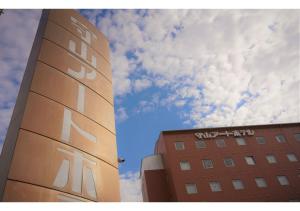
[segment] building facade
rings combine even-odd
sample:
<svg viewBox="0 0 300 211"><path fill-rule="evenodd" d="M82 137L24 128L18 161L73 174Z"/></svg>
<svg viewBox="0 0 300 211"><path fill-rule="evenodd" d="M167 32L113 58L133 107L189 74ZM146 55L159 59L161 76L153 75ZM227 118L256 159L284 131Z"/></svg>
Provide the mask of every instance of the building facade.
<svg viewBox="0 0 300 211"><path fill-rule="evenodd" d="M144 201L168 201L191 202L237 202L268 201L272 202L283 201L300 201L300 123L290 123L288 124L280 124L214 128L167 131L162 131L156 144L154 155L143 158L141 168L142 190Z"/></svg>
<svg viewBox="0 0 300 211"><path fill-rule="evenodd" d="M43 10L38 29L27 65L7 134L0 159L0 200L5 201L120 201L118 165L115 129L112 82L112 74L109 55L109 44L107 39L87 20L74 10Z"/></svg>

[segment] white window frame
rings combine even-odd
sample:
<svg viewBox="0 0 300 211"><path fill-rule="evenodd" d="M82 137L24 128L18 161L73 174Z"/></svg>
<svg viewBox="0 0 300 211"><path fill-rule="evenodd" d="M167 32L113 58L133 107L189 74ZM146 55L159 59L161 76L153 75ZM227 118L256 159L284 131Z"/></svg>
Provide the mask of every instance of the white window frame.
<svg viewBox="0 0 300 211"><path fill-rule="evenodd" d="M273 164L277 163L277 161L276 157L272 154L267 154L266 156L266 160L267 160L269 164ZM272 159L269 159L270 158Z"/></svg>
<svg viewBox="0 0 300 211"><path fill-rule="evenodd" d="M215 142L218 148L222 148L226 147L226 144L224 139L216 139Z"/></svg>
<svg viewBox="0 0 300 211"><path fill-rule="evenodd" d="M210 184L209 185L212 192L218 192L222 191L222 188L220 182L216 181L212 181L208 183Z"/></svg>
<svg viewBox="0 0 300 211"><path fill-rule="evenodd" d="M246 140L243 138L236 138L236 143L240 146L248 145L246 143Z"/></svg>
<svg viewBox="0 0 300 211"><path fill-rule="evenodd" d="M232 179L232 184L235 190L241 190L245 189L244 185L242 181L243 180L238 179L234 179L233 181Z"/></svg>
<svg viewBox="0 0 300 211"><path fill-rule="evenodd" d="M255 181L258 188L264 188L268 187L266 180L262 177L259 177L255 178Z"/></svg>
<svg viewBox="0 0 300 211"><path fill-rule="evenodd" d="M283 134L279 134L275 136L277 142L280 143L286 143L286 139L284 135ZM283 137L283 140L279 138L282 137Z"/></svg>
<svg viewBox="0 0 300 211"><path fill-rule="evenodd" d="M256 140L258 144L266 144L266 140L265 137L261 136L257 137L256 136ZM263 142L260 141L263 140Z"/></svg>
<svg viewBox="0 0 300 211"><path fill-rule="evenodd" d="M191 166L189 161L180 161L179 166L180 164L180 168L182 171L186 171L191 170Z"/></svg>
<svg viewBox="0 0 300 211"><path fill-rule="evenodd" d="M224 158L224 163L225 167L234 167L235 165L235 163L233 159L231 158ZM226 160L231 160L232 161L232 165L228 165L226 164Z"/></svg>
<svg viewBox="0 0 300 211"><path fill-rule="evenodd" d="M293 153L290 153L286 154L287 157L290 162L298 162L298 160L297 156Z"/></svg>
<svg viewBox="0 0 300 211"><path fill-rule="evenodd" d="M300 142L300 133L295 133L294 136L295 140Z"/></svg>
<svg viewBox="0 0 300 211"><path fill-rule="evenodd" d="M254 156L245 156L245 158L244 156L245 160L248 165L256 165L256 162ZM248 160L251 159L251 163L250 160ZM246 158L250 158L248 159Z"/></svg>
<svg viewBox="0 0 300 211"><path fill-rule="evenodd" d="M202 161L203 167L204 169L208 169L213 168L213 160L209 159L203 159ZM206 161L210 161L211 163L211 167L207 167L206 165Z"/></svg>
<svg viewBox="0 0 300 211"><path fill-rule="evenodd" d="M176 152L177 151L184 150L185 149L185 145L183 141L177 141L175 142L174 143ZM182 143L183 148L182 146L182 148L178 148L177 146L177 143Z"/></svg>
<svg viewBox="0 0 300 211"><path fill-rule="evenodd" d="M277 175L277 179L280 185L283 186L288 186L290 184L288 179L287 176L283 175L279 175L278 177Z"/></svg>
<svg viewBox="0 0 300 211"><path fill-rule="evenodd" d="M186 193L190 195L193 194L197 194L198 193L197 186L195 183L188 183L186 184L185 185Z"/></svg>
<svg viewBox="0 0 300 211"><path fill-rule="evenodd" d="M196 140L195 143L197 149L202 149L207 147L206 142L203 140ZM204 145L199 146L198 143L202 143Z"/></svg>

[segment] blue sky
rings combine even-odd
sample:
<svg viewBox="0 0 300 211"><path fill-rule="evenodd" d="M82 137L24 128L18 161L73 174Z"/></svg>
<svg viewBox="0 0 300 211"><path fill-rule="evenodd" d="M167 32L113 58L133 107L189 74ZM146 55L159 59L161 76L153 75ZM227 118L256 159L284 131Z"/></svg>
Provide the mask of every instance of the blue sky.
<svg viewBox="0 0 300 211"><path fill-rule="evenodd" d="M299 10L104 10L79 10L82 14L107 36L110 42L113 76L117 137L119 155L125 158L126 162L120 166L122 200L127 201L141 200L139 174L140 162L143 157L153 153L154 145L161 131L165 130L220 126L259 124L300 121L300 95L299 32L300 23ZM7 10L0 18L1 37L0 42L0 90L0 144L4 139L7 128L39 20L41 10Z"/></svg>

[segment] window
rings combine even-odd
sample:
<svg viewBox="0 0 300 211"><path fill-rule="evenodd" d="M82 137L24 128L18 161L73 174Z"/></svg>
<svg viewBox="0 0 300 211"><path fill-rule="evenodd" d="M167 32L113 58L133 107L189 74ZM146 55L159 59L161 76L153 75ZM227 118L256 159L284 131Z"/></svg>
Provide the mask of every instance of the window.
<svg viewBox="0 0 300 211"><path fill-rule="evenodd" d="M195 140L196 148L200 149L198 148L206 148L206 144L205 141L201 140L197 140L196 142Z"/></svg>
<svg viewBox="0 0 300 211"><path fill-rule="evenodd" d="M207 159L203 159L205 160L202 160L203 166L205 169L209 168L213 168L213 164L212 160Z"/></svg>
<svg viewBox="0 0 300 211"><path fill-rule="evenodd" d="M191 167L189 162L187 161L181 161L180 163L180 167L182 171L191 170Z"/></svg>
<svg viewBox="0 0 300 211"><path fill-rule="evenodd" d="M279 180L280 185L284 186L289 185L289 182L286 176L277 176L278 182Z"/></svg>
<svg viewBox="0 0 300 211"><path fill-rule="evenodd" d="M244 189L244 186L242 181L240 180L232 180L232 183L235 190L240 190Z"/></svg>
<svg viewBox="0 0 300 211"><path fill-rule="evenodd" d="M267 186L267 184L264 178L255 178L255 181L257 185L257 187L262 188L268 187Z"/></svg>
<svg viewBox="0 0 300 211"><path fill-rule="evenodd" d="M209 182L210 187L212 192L217 192L222 191L221 186L219 182L213 181L214 182Z"/></svg>
<svg viewBox="0 0 300 211"><path fill-rule="evenodd" d="M245 159L247 164L250 165L255 165L255 161L254 156L246 156Z"/></svg>
<svg viewBox="0 0 300 211"><path fill-rule="evenodd" d="M228 167L234 167L235 165L235 164L232 158L225 158L224 161L225 166Z"/></svg>
<svg viewBox="0 0 300 211"><path fill-rule="evenodd" d="M198 193L196 184L185 184L185 186L187 194L194 194Z"/></svg>
<svg viewBox="0 0 300 211"><path fill-rule="evenodd" d="M294 136L297 141L300 141L300 133L296 133Z"/></svg>
<svg viewBox="0 0 300 211"><path fill-rule="evenodd" d="M225 143L224 139L217 139L216 142L217 147L223 148L224 146L225 148Z"/></svg>
<svg viewBox="0 0 300 211"><path fill-rule="evenodd" d="M263 137L256 137L256 140L258 144L265 144L266 142L265 138Z"/></svg>
<svg viewBox="0 0 300 211"><path fill-rule="evenodd" d="M178 150L184 150L185 149L184 144L184 142L175 142L175 149Z"/></svg>
<svg viewBox="0 0 300 211"><path fill-rule="evenodd" d="M286 141L285 142L285 137L284 136L280 134L281 135L276 135L276 139L278 143L285 143Z"/></svg>
<svg viewBox="0 0 300 211"><path fill-rule="evenodd" d="M236 138L236 141L238 145L246 145L246 142L244 138Z"/></svg>
<svg viewBox="0 0 300 211"><path fill-rule="evenodd" d="M277 161L275 157L276 156L269 154L271 155L266 155L266 160L267 158L268 163L272 164L273 163L277 163Z"/></svg>
<svg viewBox="0 0 300 211"><path fill-rule="evenodd" d="M292 162L297 162L298 160L295 154L289 153L291 154L288 154L286 155L289 161Z"/></svg>

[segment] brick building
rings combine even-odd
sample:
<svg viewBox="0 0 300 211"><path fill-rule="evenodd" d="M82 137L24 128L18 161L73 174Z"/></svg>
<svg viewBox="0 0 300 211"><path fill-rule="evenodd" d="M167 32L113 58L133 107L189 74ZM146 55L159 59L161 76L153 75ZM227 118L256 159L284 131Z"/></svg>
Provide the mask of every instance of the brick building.
<svg viewBox="0 0 300 211"><path fill-rule="evenodd" d="M195 201L202 202L225 201L300 201L300 123L289 123L287 124L257 125L248 126L211 128L184 130L162 131L156 144L154 155L143 158L141 167L142 189L144 201Z"/></svg>

